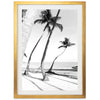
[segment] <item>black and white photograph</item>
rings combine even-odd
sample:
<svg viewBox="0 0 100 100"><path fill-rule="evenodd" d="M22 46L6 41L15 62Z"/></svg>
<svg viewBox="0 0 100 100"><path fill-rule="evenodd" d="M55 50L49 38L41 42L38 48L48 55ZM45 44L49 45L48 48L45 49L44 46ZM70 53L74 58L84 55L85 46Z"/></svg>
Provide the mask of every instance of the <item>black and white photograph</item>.
<svg viewBox="0 0 100 100"><path fill-rule="evenodd" d="M58 99L61 100L65 99L70 100L100 100L100 44L99 46L100 40L100 0L74 0L70 1L66 0L29 0L31 1L25 0L1 0L0 11L1 9L0 18L0 27L1 25L0 32L0 66L1 70L0 71L0 100L33 100L38 100L42 99L47 100L51 99L56 100Z"/></svg>
<svg viewBox="0 0 100 100"><path fill-rule="evenodd" d="M82 21L82 5L18 5L17 8L17 90L18 95L82 95L83 93L83 87L82 82L83 78L82 69L83 68L82 63L82 42L83 34L82 30L83 26Z"/></svg>

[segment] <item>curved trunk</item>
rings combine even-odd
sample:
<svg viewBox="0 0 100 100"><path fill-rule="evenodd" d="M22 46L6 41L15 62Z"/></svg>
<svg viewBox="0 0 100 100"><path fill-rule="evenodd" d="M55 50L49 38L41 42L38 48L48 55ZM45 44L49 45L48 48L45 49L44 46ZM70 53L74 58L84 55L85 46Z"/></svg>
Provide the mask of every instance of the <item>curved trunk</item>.
<svg viewBox="0 0 100 100"><path fill-rule="evenodd" d="M43 33L40 38L39 38L32 51L31 52L30 56L29 57L26 69L24 72L24 75L27 75L27 71L28 72L31 59L33 53L41 39L43 35Z"/></svg>
<svg viewBox="0 0 100 100"><path fill-rule="evenodd" d="M50 40L51 36L55 26L57 18L60 12L60 10L58 10L55 20L54 24L51 30L48 38L47 41L43 54L41 61L41 65L40 65L43 76L43 80L45 80L46 74L44 71L43 66L44 61L46 54L47 50Z"/></svg>
<svg viewBox="0 0 100 100"><path fill-rule="evenodd" d="M53 67L55 62L59 56L60 56L65 52L66 48L65 48L63 52L56 57L55 58L52 63L50 68L48 72L47 70L47 73L50 73Z"/></svg>

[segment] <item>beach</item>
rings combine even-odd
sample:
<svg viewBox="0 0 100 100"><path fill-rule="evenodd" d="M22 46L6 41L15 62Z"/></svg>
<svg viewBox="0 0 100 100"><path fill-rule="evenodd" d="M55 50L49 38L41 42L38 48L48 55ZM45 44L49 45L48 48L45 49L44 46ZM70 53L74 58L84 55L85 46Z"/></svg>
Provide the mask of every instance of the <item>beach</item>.
<svg viewBox="0 0 100 100"><path fill-rule="evenodd" d="M43 77L41 71L38 66L39 66L39 63L31 63L29 73L28 71L28 75L24 75L22 74L22 89L25 90L32 90L43 91L47 90L45 91L54 90L62 91L65 90L76 90L78 87L78 81L77 74L77 70L75 70L71 67L76 66L77 66L77 63L55 63L54 67L55 68L51 71L55 73L46 73L47 80L45 81L42 80ZM45 69L45 73L48 69L48 67L46 69L46 66L51 66L49 65L52 63L45 63L44 66L45 64L44 71ZM25 66L28 64L24 63L22 67L22 73L23 73L25 69Z"/></svg>

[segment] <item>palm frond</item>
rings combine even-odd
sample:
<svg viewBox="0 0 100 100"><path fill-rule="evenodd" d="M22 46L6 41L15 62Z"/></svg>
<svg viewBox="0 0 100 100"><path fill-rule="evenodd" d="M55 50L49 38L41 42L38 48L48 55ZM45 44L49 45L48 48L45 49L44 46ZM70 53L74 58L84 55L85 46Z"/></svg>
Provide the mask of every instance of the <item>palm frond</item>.
<svg viewBox="0 0 100 100"><path fill-rule="evenodd" d="M63 28L62 24L56 23L55 26L58 27L62 32Z"/></svg>
<svg viewBox="0 0 100 100"><path fill-rule="evenodd" d="M69 42L69 38L65 37L64 40L65 38L64 42L65 44L69 44L70 40Z"/></svg>
<svg viewBox="0 0 100 100"><path fill-rule="evenodd" d="M54 21L55 21L55 18L57 21L61 19L62 18L58 16L57 19L56 17L55 15L55 17L51 17L51 20Z"/></svg>
<svg viewBox="0 0 100 100"><path fill-rule="evenodd" d="M76 44L74 43L69 42L68 46L72 46Z"/></svg>
<svg viewBox="0 0 100 100"><path fill-rule="evenodd" d="M75 43L72 43L68 40L70 39L66 37L65 36L64 41L60 41L60 42L62 45L57 48L60 48L64 47L65 48L75 45Z"/></svg>
<svg viewBox="0 0 100 100"><path fill-rule="evenodd" d="M46 9L47 13L47 17L51 18L52 17L51 10L50 9Z"/></svg>
<svg viewBox="0 0 100 100"><path fill-rule="evenodd" d="M43 20L44 19L48 20L52 17L51 10L47 9L42 11L41 10L41 14L40 16Z"/></svg>
<svg viewBox="0 0 100 100"><path fill-rule="evenodd" d="M62 45L58 47L58 49L64 47L62 48L67 48L67 45Z"/></svg>
<svg viewBox="0 0 100 100"><path fill-rule="evenodd" d="M41 23L43 23L43 19L38 19L34 21L34 24L39 23L43 24Z"/></svg>
<svg viewBox="0 0 100 100"><path fill-rule="evenodd" d="M56 22L55 27L57 27L62 31L63 31L63 27L62 24L57 23ZM54 25L54 22L52 21L49 22L50 25Z"/></svg>

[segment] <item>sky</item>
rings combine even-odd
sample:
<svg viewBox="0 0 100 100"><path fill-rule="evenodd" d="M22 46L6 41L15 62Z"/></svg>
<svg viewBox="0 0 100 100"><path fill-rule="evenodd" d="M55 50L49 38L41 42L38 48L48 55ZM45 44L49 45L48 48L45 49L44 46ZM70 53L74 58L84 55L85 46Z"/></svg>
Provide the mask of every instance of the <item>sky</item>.
<svg viewBox="0 0 100 100"><path fill-rule="evenodd" d="M75 43L75 45L67 48L64 54L57 59L57 62L77 62L78 57L78 53L77 38L77 34L78 36L77 31L78 30L77 23L77 10L73 9L74 10L70 9L65 9L67 10L61 9L59 16L61 16L61 20L60 20L57 22L63 25L63 29L62 33L58 28L55 28L52 34L48 48L46 55L45 62L52 62L54 58L62 52L63 52L64 49L62 48L63 49L58 49L58 45L59 46L62 44L58 41L63 41L65 37L69 38L71 42ZM48 34L47 29L44 33L43 31L43 27L44 29L45 24L43 25L37 24L33 24L35 20L39 18L39 15L41 10L28 9L24 20L23 27L25 27L26 22L27 23L32 23L30 24L31 26L30 37L29 37L26 47L25 52L27 56L27 58L25 57L23 57L23 61L26 62L28 61L28 58L35 44L41 35L41 34L45 34L44 35L38 46L35 50L32 56L31 62L40 62L42 57L45 45L48 37ZM51 14L55 16L57 12L57 9L51 9ZM23 31L26 31L25 28L23 28ZM26 34L25 32L22 34ZM26 18L28 20L25 20Z"/></svg>

